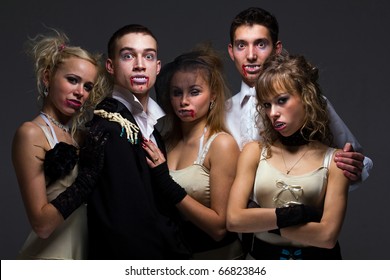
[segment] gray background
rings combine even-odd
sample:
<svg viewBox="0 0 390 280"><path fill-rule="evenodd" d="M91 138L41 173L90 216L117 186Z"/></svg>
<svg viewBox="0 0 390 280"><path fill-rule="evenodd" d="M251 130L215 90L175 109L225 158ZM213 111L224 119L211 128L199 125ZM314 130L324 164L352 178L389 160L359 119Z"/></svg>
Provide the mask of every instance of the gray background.
<svg viewBox="0 0 390 280"><path fill-rule="evenodd" d="M280 38L287 49L292 53L302 53L320 68L321 83L324 93L365 149L365 153L374 161L374 167L369 178L362 187L350 193L347 217L340 237L341 248L345 259L389 259L390 242L389 215L390 185L386 173L390 171L384 161L389 158L388 144L389 126L386 111L390 105L388 80L389 44L387 39L390 25L389 15L390 9L387 1L344 1L340 0L322 1L203 1L172 1L168 0L130 1L81 1L29 1L3 0L0 5L1 63L1 101L0 156L1 166L0 173L2 184L0 198L0 259L13 259L30 231L11 162L11 142L15 129L24 121L32 119L38 111L32 62L22 50L27 37L46 32L44 25L65 31L73 43L94 51L105 52L107 40L115 30L128 23L141 23L151 28L159 40L159 55L163 63L169 62L177 55L192 48L196 43L207 40L227 55L227 49L230 22L238 12L250 6L260 6L275 14L280 24ZM239 90L240 80L234 69L233 63L226 57L226 70L234 94Z"/></svg>

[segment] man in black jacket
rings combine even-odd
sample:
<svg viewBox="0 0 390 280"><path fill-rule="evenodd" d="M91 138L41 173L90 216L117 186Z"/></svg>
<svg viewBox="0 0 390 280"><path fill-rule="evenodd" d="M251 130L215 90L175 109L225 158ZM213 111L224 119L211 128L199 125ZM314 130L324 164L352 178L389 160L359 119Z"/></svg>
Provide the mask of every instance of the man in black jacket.
<svg viewBox="0 0 390 280"><path fill-rule="evenodd" d="M165 148L160 135L155 128L158 119L165 115L163 111L150 97L149 93L154 84L162 64L157 57L157 40L149 29L141 25L131 24L121 28L114 33L108 43L108 58L106 62L106 69L113 79L113 89L111 96L107 97L95 108L93 120L89 123L90 129L84 145L80 151L79 175L73 185L51 202L65 219L82 203L87 199L88 205L89 259L189 259L189 251L182 240L179 226L180 218L175 207L187 194L178 184L167 185L157 181L161 176L153 176L147 162L147 155L143 148L143 141L153 141L165 154ZM161 159L156 155L148 158L156 163Z"/></svg>

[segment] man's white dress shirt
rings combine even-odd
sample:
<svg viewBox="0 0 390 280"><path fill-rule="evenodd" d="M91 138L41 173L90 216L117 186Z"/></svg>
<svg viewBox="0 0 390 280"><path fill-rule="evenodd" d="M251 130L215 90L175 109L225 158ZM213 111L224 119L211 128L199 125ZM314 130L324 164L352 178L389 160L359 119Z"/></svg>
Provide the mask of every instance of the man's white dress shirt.
<svg viewBox="0 0 390 280"><path fill-rule="evenodd" d="M156 141L153 135L154 127L157 123L158 119L164 116L165 114L161 107L151 98L148 99L147 112L144 111L142 105L134 95L128 90L115 84L112 94L113 98L119 101L127 107L127 108L132 114L138 125L143 136L149 140L152 140L155 144Z"/></svg>

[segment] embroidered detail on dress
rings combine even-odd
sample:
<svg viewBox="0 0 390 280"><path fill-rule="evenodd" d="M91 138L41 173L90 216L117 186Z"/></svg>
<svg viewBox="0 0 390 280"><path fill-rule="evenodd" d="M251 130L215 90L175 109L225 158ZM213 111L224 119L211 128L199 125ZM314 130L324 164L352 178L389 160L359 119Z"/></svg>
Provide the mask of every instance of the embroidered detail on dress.
<svg viewBox="0 0 390 280"><path fill-rule="evenodd" d="M282 189L274 196L273 200L275 203L277 208L278 207L286 207L292 205L301 204L299 201L303 191L301 186L297 185L291 185L287 184L282 180L277 180L276 183L276 187ZM281 194L285 192L285 191L289 191L292 196L294 200L290 200L288 201L280 198Z"/></svg>
<svg viewBox="0 0 390 280"><path fill-rule="evenodd" d="M115 112L116 113L108 112L107 111L100 109L102 110L96 110L95 109L94 114L106 119L110 121L116 122L121 125L122 129L120 136L120 137L124 137L123 136L126 131L127 140L132 144L137 144L138 142L138 137L139 127L135 124L131 122L127 119L122 117L119 113Z"/></svg>

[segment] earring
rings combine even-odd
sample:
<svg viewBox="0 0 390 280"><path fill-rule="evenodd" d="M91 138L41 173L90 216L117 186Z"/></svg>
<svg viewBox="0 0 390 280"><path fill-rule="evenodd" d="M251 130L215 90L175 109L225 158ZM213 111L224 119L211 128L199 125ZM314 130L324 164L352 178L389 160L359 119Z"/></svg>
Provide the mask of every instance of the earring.
<svg viewBox="0 0 390 280"><path fill-rule="evenodd" d="M212 110L215 106L215 102L213 99L210 104L209 109Z"/></svg>
<svg viewBox="0 0 390 280"><path fill-rule="evenodd" d="M46 87L45 86L43 90L43 94L46 98L48 95L48 88Z"/></svg>

